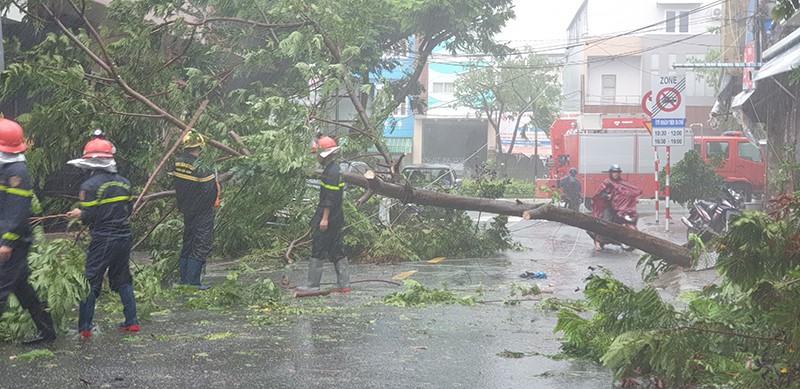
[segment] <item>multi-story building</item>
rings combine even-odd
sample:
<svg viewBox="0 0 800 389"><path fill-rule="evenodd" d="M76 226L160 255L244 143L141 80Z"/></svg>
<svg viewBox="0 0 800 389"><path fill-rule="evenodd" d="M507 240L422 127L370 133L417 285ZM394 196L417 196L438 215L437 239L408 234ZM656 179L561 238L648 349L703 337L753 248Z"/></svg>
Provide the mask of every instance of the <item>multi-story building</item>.
<svg viewBox="0 0 800 389"><path fill-rule="evenodd" d="M585 0L575 14L567 30L569 38L563 78L564 112L644 114L641 105L642 96L651 89L652 75L686 75L685 99L687 123L707 123L716 95L715 88L711 86L717 80L709 80L696 72L672 68L673 63L702 61L710 48L719 48L719 36L713 30L724 25L721 1L697 0Z"/></svg>

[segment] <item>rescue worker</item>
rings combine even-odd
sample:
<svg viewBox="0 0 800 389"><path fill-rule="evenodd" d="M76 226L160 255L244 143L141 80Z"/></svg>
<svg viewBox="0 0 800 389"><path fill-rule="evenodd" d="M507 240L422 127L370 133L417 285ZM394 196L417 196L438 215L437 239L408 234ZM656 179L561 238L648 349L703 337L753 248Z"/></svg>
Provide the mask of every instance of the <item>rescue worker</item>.
<svg viewBox="0 0 800 389"><path fill-rule="evenodd" d="M82 158L69 161L68 164L90 171L89 178L81 185L79 195L79 207L68 212L67 217L80 220L89 227L91 239L87 252L84 274L90 286L90 292L84 301L80 302L78 329L82 339L89 339L92 334L95 303L100 294L104 277L107 271L111 290L118 293L122 304L125 321L118 325L119 330L127 332L137 332L141 328L138 319L130 269L130 254L132 239L129 219L132 208L130 182L124 177L117 173L116 162L113 157L115 149L111 142L103 137L96 136L85 145Z"/></svg>
<svg viewBox="0 0 800 389"><path fill-rule="evenodd" d="M201 285L201 276L204 265L211 251L212 246L214 222L214 206L218 204L219 194L219 188L214 172L199 166L197 160L205 143L204 136L191 130L183 139L184 153L175 159L175 170L171 173L174 177L174 185L176 192L176 204L184 219L184 225L183 244L179 259L179 283L197 286L201 289L206 289L210 286Z"/></svg>
<svg viewBox="0 0 800 389"><path fill-rule="evenodd" d="M569 169L569 175L559 180L558 187L561 191L567 207L568 208L574 211L579 211L581 201L582 187L579 180L576 178L577 170L575 167Z"/></svg>
<svg viewBox="0 0 800 389"><path fill-rule="evenodd" d="M29 220L31 213L31 202L34 195L25 162L24 152L26 147L23 137L23 130L19 124L6 118L0 118L0 316L4 311L8 297L13 292L21 306L29 312L37 329L37 333L23 341L24 345L54 340L56 336L51 315L46 309L46 304L40 301L28 280L30 272L27 257L32 238Z"/></svg>
<svg viewBox="0 0 800 389"><path fill-rule="evenodd" d="M309 268L307 284L297 288L301 291L319 291L324 261L328 259L333 261L337 279L337 288L330 291L344 293L351 291L349 277L348 260L343 250L343 238L344 216L342 205L344 184L341 179L340 166L335 160L335 156L339 148L335 140L325 135L319 137L311 152L317 152L317 161L322 165L324 170L321 177L319 203L310 223L313 230L312 239L312 252L309 261Z"/></svg>

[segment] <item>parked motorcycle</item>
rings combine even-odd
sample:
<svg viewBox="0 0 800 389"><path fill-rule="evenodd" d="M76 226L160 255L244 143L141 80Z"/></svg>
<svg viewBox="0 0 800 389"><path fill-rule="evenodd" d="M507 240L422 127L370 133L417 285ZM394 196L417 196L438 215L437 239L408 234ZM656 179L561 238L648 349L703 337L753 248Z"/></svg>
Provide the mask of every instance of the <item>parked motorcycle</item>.
<svg viewBox="0 0 800 389"><path fill-rule="evenodd" d="M721 199L717 202L711 202L703 200L696 200L691 204L689 217L681 217L682 223L687 226L687 237L691 234L695 234L699 235L702 231L708 228L718 234L722 234L728 231L731 217L737 214L743 209L744 201L745 196L729 188L724 191Z"/></svg>

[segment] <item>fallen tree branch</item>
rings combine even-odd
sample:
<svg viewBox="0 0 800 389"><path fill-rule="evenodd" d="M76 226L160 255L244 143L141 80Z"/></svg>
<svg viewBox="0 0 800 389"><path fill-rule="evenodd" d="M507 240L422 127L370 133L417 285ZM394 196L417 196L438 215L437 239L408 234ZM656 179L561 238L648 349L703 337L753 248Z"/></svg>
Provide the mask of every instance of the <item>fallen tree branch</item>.
<svg viewBox="0 0 800 389"><path fill-rule="evenodd" d="M144 235L132 246L131 251L135 251L155 230L174 210L176 207L173 203L173 205L168 211L164 213L161 217L155 224L151 226L147 233Z"/></svg>
<svg viewBox="0 0 800 389"><path fill-rule="evenodd" d="M196 22L183 19L187 25L196 26L200 26L211 23L220 21L225 22L231 22L250 25L270 29L296 29L308 25L308 22L280 23L267 23L246 19L234 17L229 17L218 16L214 17L204 17L200 20Z"/></svg>
<svg viewBox="0 0 800 389"><path fill-rule="evenodd" d="M189 133L199 118L205 110L209 102L208 100L204 100L186 127L174 142L172 146L163 157L149 177L133 206L132 216L136 214L140 208L139 207L142 198L149 188L158 172L159 172L169 158L183 141L184 137Z"/></svg>
<svg viewBox="0 0 800 389"><path fill-rule="evenodd" d="M249 156L253 154L250 151L246 146L241 138L237 133L232 130L228 132L228 134L241 148L241 153L244 155Z"/></svg>
<svg viewBox="0 0 800 389"><path fill-rule="evenodd" d="M342 178L344 182L372 190L374 193L415 204L434 206L445 208L485 212L531 219L541 219L559 222L603 235L663 259L667 263L684 267L691 267L691 253L687 248L654 236L584 214L548 204L520 204L516 202L468 197L439 192L390 183L375 178L369 179L362 175L343 173Z"/></svg>
<svg viewBox="0 0 800 389"><path fill-rule="evenodd" d="M304 239L310 234L312 230L309 228L303 235L298 238L293 240L288 247L288 248L284 256L284 262L287 264L291 264L295 261L291 258L291 254L293 250L298 243L299 242Z"/></svg>
<svg viewBox="0 0 800 389"><path fill-rule="evenodd" d="M686 267L691 267L691 254L687 248L637 230L625 227L621 225L578 212L548 204L540 208L524 212L522 217L527 220L536 219L541 219L559 222L573 226L602 235L637 248L658 257L671 264Z"/></svg>

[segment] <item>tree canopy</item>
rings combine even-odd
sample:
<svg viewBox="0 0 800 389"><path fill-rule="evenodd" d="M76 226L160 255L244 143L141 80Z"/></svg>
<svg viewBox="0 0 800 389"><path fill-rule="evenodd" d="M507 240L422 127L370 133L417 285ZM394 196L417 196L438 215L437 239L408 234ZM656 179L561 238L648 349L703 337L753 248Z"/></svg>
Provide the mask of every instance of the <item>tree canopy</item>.
<svg viewBox="0 0 800 389"><path fill-rule="evenodd" d="M547 132L550 125L557 116L561 99L561 89L558 81L559 73L558 66L550 62L546 56L534 54L524 56L509 57L494 64L475 64L473 68L458 78L455 88L455 95L460 105L473 109L478 117L486 117L495 133L498 154L504 154L500 144L500 124L503 119L510 116L514 121L512 144L506 154L513 153L513 144L521 128L521 136L526 136L526 130L529 125ZM530 119L523 119L526 115L530 115Z"/></svg>

